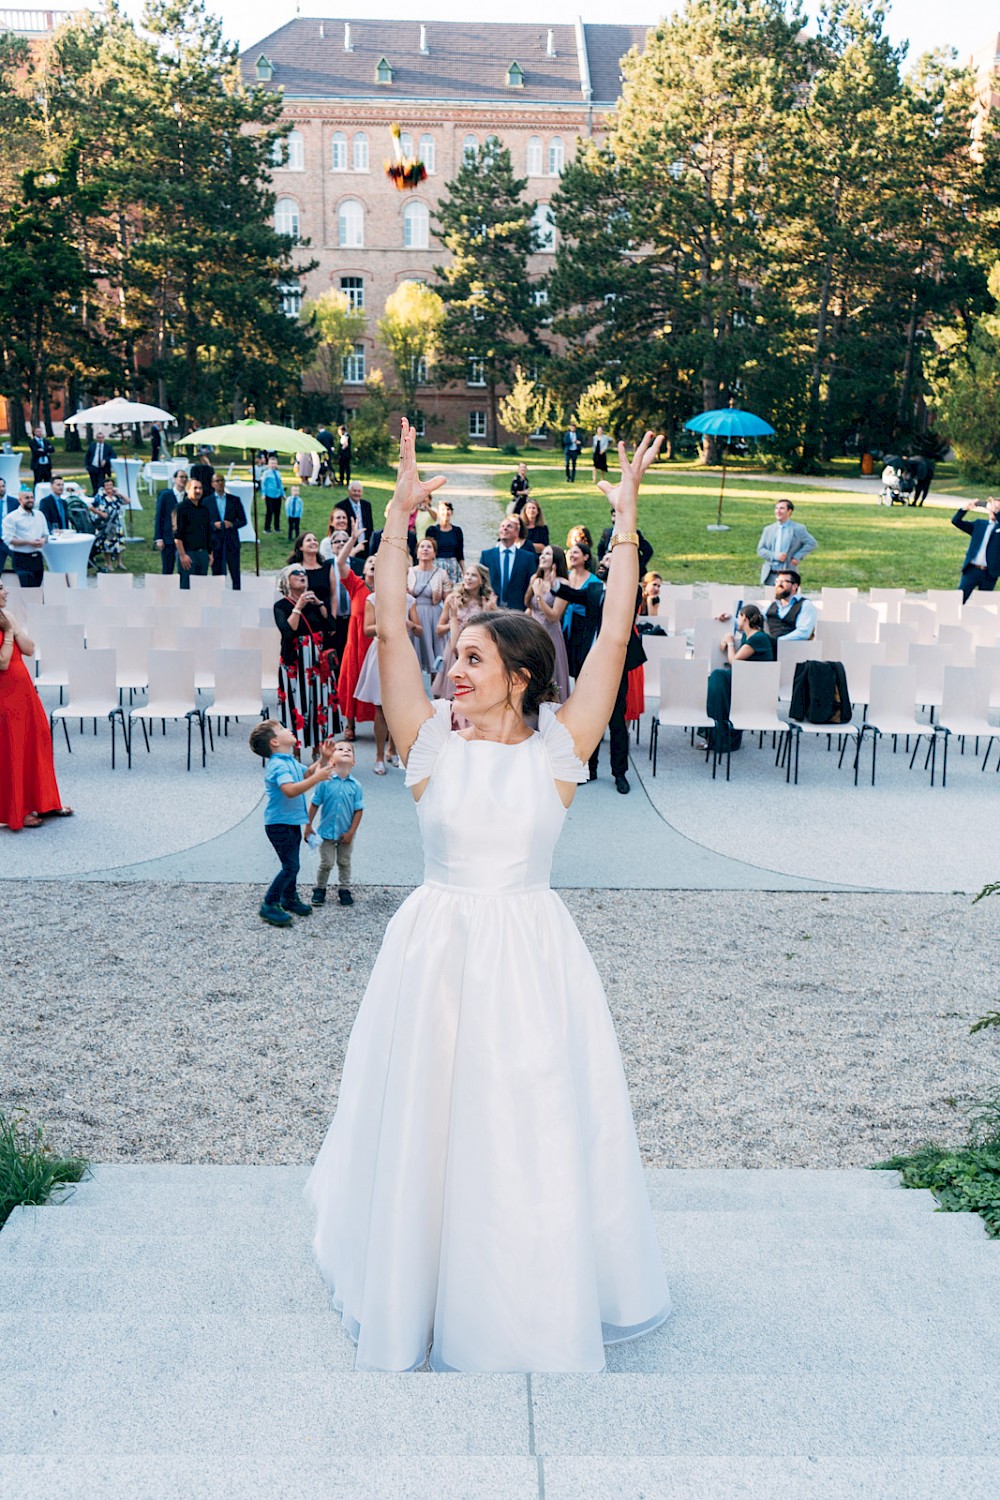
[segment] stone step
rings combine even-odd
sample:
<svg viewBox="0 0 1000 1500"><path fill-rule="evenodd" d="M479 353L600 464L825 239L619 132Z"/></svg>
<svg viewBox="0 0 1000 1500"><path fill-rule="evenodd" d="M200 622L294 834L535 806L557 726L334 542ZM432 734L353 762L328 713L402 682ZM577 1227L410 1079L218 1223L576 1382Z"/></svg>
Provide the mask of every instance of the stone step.
<svg viewBox="0 0 1000 1500"><path fill-rule="evenodd" d="M545 1458L543 1462L545 1500L678 1500L812 1500L957 1500L993 1500L1000 1485L1000 1460L967 1458L912 1458L900 1455L893 1460L772 1456L762 1459L745 1458L683 1457L673 1455L666 1459Z"/></svg>

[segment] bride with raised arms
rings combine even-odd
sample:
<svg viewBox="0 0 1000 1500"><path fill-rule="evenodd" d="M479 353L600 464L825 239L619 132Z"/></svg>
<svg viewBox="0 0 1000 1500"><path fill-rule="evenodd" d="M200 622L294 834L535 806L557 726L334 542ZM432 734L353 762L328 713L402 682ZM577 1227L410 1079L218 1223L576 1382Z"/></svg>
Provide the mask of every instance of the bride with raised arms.
<svg viewBox="0 0 1000 1500"><path fill-rule="evenodd" d="M424 880L391 919L350 1036L336 1114L305 1188L316 1214L316 1256L356 1348L358 1369L403 1371L429 1364L438 1371L597 1372L605 1366L604 1345L647 1333L671 1311L617 1042L599 974L566 908L549 884L552 855L568 809L614 706L632 623L638 579L636 494L662 440L647 432L630 461L620 444L621 481L601 484L616 513L601 630L566 703L556 705L553 644L540 624L513 610L474 615L463 628L450 674L466 729L453 730L449 699L429 703L406 626L407 525L409 514L446 482L418 476L413 432L404 419L397 481L377 556L378 648L383 708L417 807L425 858Z"/></svg>

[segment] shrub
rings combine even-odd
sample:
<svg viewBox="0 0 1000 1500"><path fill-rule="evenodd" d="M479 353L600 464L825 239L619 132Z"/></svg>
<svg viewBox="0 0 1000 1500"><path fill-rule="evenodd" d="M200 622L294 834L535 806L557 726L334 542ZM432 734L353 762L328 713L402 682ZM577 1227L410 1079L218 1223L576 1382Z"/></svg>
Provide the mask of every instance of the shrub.
<svg viewBox="0 0 1000 1500"><path fill-rule="evenodd" d="M509 442L502 445L500 450L502 454L515 457L519 456L519 449L516 443Z"/></svg>
<svg viewBox="0 0 1000 1500"><path fill-rule="evenodd" d="M4 1224L14 1207L44 1204L58 1185L79 1182L88 1168L87 1162L79 1158L63 1158L55 1155L46 1143L42 1127L31 1127L22 1113L10 1117L0 1114L0 1227Z"/></svg>

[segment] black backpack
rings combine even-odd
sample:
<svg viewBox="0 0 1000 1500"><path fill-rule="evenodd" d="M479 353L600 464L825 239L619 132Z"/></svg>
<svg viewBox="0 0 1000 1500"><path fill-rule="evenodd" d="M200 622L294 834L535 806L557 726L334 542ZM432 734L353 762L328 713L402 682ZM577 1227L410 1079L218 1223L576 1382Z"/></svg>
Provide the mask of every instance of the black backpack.
<svg viewBox="0 0 1000 1500"><path fill-rule="evenodd" d="M793 721L820 724L844 724L851 720L853 711L848 691L846 673L842 663L819 660L807 660L797 664L795 668L789 716Z"/></svg>

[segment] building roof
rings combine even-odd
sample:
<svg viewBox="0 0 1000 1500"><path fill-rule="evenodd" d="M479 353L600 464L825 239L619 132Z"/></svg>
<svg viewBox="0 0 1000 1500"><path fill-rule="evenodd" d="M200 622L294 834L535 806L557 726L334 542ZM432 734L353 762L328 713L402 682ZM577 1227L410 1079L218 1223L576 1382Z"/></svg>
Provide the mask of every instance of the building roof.
<svg viewBox="0 0 1000 1500"><path fill-rule="evenodd" d="M440 21L327 19L298 17L243 51L241 59L245 80L254 82L257 60L263 55L274 69L264 86L283 90L287 98L330 99L385 98L400 101L480 102L489 101L566 104L614 104L620 92L619 59L634 45L643 45L647 28L637 25L565 25L444 22ZM515 61L523 72L523 87L508 87L507 71ZM391 84L376 83L376 67L385 58L392 70Z"/></svg>

